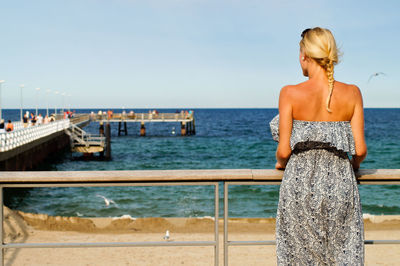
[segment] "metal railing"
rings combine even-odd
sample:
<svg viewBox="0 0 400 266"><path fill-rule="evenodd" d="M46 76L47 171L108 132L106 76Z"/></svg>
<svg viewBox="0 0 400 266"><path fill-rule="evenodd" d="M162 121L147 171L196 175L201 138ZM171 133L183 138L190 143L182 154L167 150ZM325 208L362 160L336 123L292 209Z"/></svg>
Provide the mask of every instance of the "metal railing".
<svg viewBox="0 0 400 266"><path fill-rule="evenodd" d="M201 185L214 186L214 241L182 241L160 242L117 242L73 243L4 243L3 237L1 243L1 253L0 264L4 264L4 250L11 248L70 248L107 247L149 247L172 246L214 246L214 264L219 265L219 233L218 229L219 211L219 182L224 183L224 214L223 218L224 222L223 232L224 236L224 265L228 265L228 246L271 245L277 244L274 240L258 241L228 241L228 186L233 185L279 185L281 181L283 172L275 170L232 169L234 170L173 170L139 171L81 171L59 172L0 172L0 206L3 206L3 189L21 187L86 187L123 186L197 186ZM357 180L359 184L400 184L400 169L370 169L357 171ZM365 240L365 244L400 244L400 240ZM0 235L3 236L3 207L0 213Z"/></svg>
<svg viewBox="0 0 400 266"><path fill-rule="evenodd" d="M156 114L148 113L118 113L114 114L110 117L105 113L101 114L91 114L90 116L92 120L109 121L123 121L127 120L140 122L141 121L151 121L155 122L168 121L189 121L193 120L193 114L175 113L160 113Z"/></svg>
<svg viewBox="0 0 400 266"><path fill-rule="evenodd" d="M57 121L48 123L49 124L43 124L24 128L24 127L17 123L16 126L17 126L13 131L9 132L0 133L0 152L8 151L16 148L25 144L63 130L69 127L70 123L69 119L65 119Z"/></svg>
<svg viewBox="0 0 400 266"><path fill-rule="evenodd" d="M106 138L104 136L92 134L88 133L79 127L71 123L69 128L66 131L67 134L70 135L71 139L71 145L72 147L79 146L83 146L87 147L92 146L97 146L104 147Z"/></svg>
<svg viewBox="0 0 400 266"><path fill-rule="evenodd" d="M70 118L70 122L75 125L79 126L85 123L90 121L90 119L89 114L74 114L73 117Z"/></svg>

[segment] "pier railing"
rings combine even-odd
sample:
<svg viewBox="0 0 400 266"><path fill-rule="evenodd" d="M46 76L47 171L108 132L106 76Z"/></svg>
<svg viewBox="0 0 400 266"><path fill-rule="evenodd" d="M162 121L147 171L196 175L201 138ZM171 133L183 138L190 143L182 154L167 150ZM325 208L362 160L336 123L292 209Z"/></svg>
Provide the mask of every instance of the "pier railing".
<svg viewBox="0 0 400 266"><path fill-rule="evenodd" d="M155 122L162 121L189 121L193 119L193 114L175 113L160 113L156 114L148 113L116 113L110 116L105 113L101 114L91 114L91 120L103 120L122 121L126 120L135 121L151 121Z"/></svg>
<svg viewBox="0 0 400 266"><path fill-rule="evenodd" d="M79 126L81 123L85 123L90 121L90 119L89 114L75 114L71 119L70 117L70 122L75 125Z"/></svg>
<svg viewBox="0 0 400 266"><path fill-rule="evenodd" d="M9 132L0 133L0 152L8 151L16 148L25 144L52 134L66 129L70 126L70 121L67 119L57 121L46 124L37 125L24 128L23 125L21 128L18 123L17 126L13 131Z"/></svg>
<svg viewBox="0 0 400 266"><path fill-rule="evenodd" d="M35 248L72 248L107 247L149 247L172 246L214 246L214 264L219 265L219 230L218 226L219 214L219 186L222 181L224 188L223 198L224 202L223 219L223 257L224 265L228 265L228 246L273 245L277 244L273 240L257 241L229 241L228 236L228 212L229 186L234 185L279 185L282 179L283 171L256 169L210 170L202 170L173 170L139 171L105 171L31 172L0 172L0 206L3 207L3 189L21 187L80 187L145 186L214 186L214 241L174 241L152 242L111 242L79 243L4 243L3 237L1 243L0 264L4 264L4 249ZM370 169L361 170L356 173L358 183L371 185L378 184L400 184L400 169ZM400 244L400 240L365 240L365 244ZM3 235L3 208L0 209L0 237Z"/></svg>
<svg viewBox="0 0 400 266"><path fill-rule="evenodd" d="M71 122L69 129L66 131L69 136L70 134L71 140L71 145L72 147L79 146L86 146L84 147L95 146L104 147L106 139L104 136L100 135L96 135L88 133L79 127L72 123Z"/></svg>

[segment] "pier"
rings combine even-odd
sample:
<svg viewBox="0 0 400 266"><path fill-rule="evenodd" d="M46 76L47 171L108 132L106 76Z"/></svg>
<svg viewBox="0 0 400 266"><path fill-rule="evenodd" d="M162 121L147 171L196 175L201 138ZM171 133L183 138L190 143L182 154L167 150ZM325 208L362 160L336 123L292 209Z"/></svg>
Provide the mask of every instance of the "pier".
<svg viewBox="0 0 400 266"><path fill-rule="evenodd" d="M88 124L90 120L88 115L82 114L70 119L63 119L62 115L56 115L56 121L45 124L24 127L21 122L14 122L14 131L8 132L0 133L0 170L12 171L19 170L23 171L33 169L49 156L67 148L71 146L72 150L80 145L75 145L75 141L79 138L76 132L80 129ZM87 147L93 146L93 137L83 134L78 142ZM96 138L97 143L104 143L103 139Z"/></svg>
<svg viewBox="0 0 400 266"><path fill-rule="evenodd" d="M101 158L107 160L111 159L111 123L118 123L118 136L122 133L128 135L127 123L140 123L140 136L146 136L146 123L158 123L162 122L171 123L179 123L181 136L196 135L195 122L193 112L189 113L180 112L182 113L120 113L114 114L110 113L96 114L75 114L73 118L65 119L63 115L59 114L56 116L56 121L44 124L26 127L19 121L13 122L14 130L9 132L0 133L0 170L4 171L19 171L32 170L49 156L69 147L71 152L83 154L87 158L91 158L94 153L99 153ZM99 122L99 134L89 134L82 129L91 122Z"/></svg>
<svg viewBox="0 0 400 266"><path fill-rule="evenodd" d="M1 141L0 146L0 170L25 170L32 169L36 166L51 154L53 154L67 147L69 143L69 138L63 131L69 127L70 122L66 120L60 120L44 125L24 128L24 127L18 127L11 132L1 133L0 136Z"/></svg>
<svg viewBox="0 0 400 266"><path fill-rule="evenodd" d="M121 133L128 135L127 123L140 123L140 136L146 136L146 130L145 123L158 123L162 122L171 123L179 123L181 136L192 135L196 135L195 120L193 112L187 114L183 112L180 113L155 113L157 114L149 113L118 113L114 114L108 113L96 114L92 113L90 116L91 121L99 122L101 124L115 122L113 123L118 123L118 134L120 137Z"/></svg>

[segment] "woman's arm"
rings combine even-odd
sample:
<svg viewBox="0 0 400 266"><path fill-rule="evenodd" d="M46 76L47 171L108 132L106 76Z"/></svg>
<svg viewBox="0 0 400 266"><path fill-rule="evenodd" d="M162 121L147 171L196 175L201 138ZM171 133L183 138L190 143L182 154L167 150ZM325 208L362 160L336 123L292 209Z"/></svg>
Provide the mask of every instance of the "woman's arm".
<svg viewBox="0 0 400 266"><path fill-rule="evenodd" d="M367 148L365 140L364 131L364 121L363 102L361 93L358 87L354 85L355 99L356 99L353 116L352 115L351 123L352 131L355 143L355 147L356 153L352 158L351 162L354 169L358 170L362 161L366 158L367 152Z"/></svg>
<svg viewBox="0 0 400 266"><path fill-rule="evenodd" d="M292 115L292 106L290 100L290 93L291 87L287 86L281 89L279 100L279 141L278 146L276 152L276 156L277 162L275 168L278 169L284 169L289 159L291 154L290 139L292 128L292 122L293 124Z"/></svg>

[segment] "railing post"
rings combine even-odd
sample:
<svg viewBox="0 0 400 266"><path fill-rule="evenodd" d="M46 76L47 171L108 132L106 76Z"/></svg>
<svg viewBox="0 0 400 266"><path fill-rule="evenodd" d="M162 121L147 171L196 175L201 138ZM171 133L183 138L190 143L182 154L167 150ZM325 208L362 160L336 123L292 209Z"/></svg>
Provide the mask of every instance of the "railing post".
<svg viewBox="0 0 400 266"><path fill-rule="evenodd" d="M215 250L215 266L218 266L219 262L219 185L217 182L215 185L215 243L216 241Z"/></svg>
<svg viewBox="0 0 400 266"><path fill-rule="evenodd" d="M228 183L226 182L224 182L224 266L228 266Z"/></svg>

